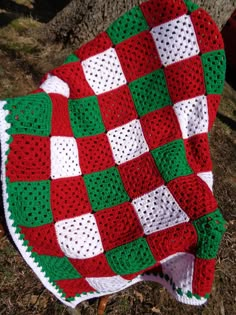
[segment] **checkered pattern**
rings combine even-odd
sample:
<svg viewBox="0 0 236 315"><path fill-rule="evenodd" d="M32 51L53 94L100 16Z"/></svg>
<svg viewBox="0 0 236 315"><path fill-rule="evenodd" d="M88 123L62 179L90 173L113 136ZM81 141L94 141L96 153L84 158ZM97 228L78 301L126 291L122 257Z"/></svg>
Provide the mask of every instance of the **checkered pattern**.
<svg viewBox="0 0 236 315"><path fill-rule="evenodd" d="M30 264L35 271L35 262L43 274L37 272L50 289L53 284L55 294L64 302L74 306L84 299L121 290L143 278L139 275L152 274L152 280L159 281L170 289L176 298L184 303L199 305L205 302L206 295L210 293L217 251L224 228L224 222L212 193L212 167L209 150L208 135L214 121L224 81L225 59L221 37L214 23L207 13L190 2L182 0L149 0L135 7L112 24L108 29L70 55L62 66L53 70L46 76L38 91L27 96L7 100L3 111L7 111L6 123L10 124L6 132L10 137L6 166L6 180L10 217L33 260Z"/></svg>

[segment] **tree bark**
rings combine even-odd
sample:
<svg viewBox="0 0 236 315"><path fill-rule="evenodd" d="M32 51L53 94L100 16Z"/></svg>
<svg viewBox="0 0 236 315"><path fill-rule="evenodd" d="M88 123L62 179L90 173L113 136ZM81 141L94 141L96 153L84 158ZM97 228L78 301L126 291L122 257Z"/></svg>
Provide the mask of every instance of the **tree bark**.
<svg viewBox="0 0 236 315"><path fill-rule="evenodd" d="M94 38L99 32L103 31L116 19L122 14L136 5L142 2L142 0L72 0L69 4L50 21L44 28L41 33L41 38L51 41L57 41L72 45L72 47L76 47ZM195 0L194 2L208 11L221 29L228 19L236 7L236 0Z"/></svg>

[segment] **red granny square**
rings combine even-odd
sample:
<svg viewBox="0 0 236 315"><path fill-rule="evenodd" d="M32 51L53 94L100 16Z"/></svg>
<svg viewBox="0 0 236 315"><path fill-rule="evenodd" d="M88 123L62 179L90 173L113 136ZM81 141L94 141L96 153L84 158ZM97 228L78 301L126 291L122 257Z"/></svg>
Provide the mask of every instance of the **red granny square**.
<svg viewBox="0 0 236 315"><path fill-rule="evenodd" d="M199 56L196 56L170 65L165 68L165 74L168 88L172 102L174 103L191 98L205 94L204 74L201 59Z"/></svg>
<svg viewBox="0 0 236 315"><path fill-rule="evenodd" d="M49 93L52 103L52 125L51 136L73 136L72 128L71 127L69 114L68 107L68 99L62 95L51 93L50 95Z"/></svg>
<svg viewBox="0 0 236 315"><path fill-rule="evenodd" d="M70 88L70 98L74 99L78 98L82 98L92 96L94 95L94 93L87 81L84 74L82 66L80 62L75 62L74 61L73 66L69 63L55 69L51 72L51 74L57 76L62 80L68 84Z"/></svg>
<svg viewBox="0 0 236 315"><path fill-rule="evenodd" d="M78 49L75 52L75 53L81 61L100 53L112 47L113 44L106 32L101 32L103 33L98 34L94 39L83 45Z"/></svg>
<svg viewBox="0 0 236 315"><path fill-rule="evenodd" d="M196 257L195 260L195 264L193 278L193 292L194 294L198 294L200 296L205 296L205 295L210 293L212 288L212 284L214 279L214 275L216 262L216 259L204 259Z"/></svg>
<svg viewBox="0 0 236 315"><path fill-rule="evenodd" d="M57 221L75 217L84 214L89 213L92 211L87 192L83 179L80 175L79 177L75 177L53 180L51 182L51 204L54 220Z"/></svg>
<svg viewBox="0 0 236 315"><path fill-rule="evenodd" d="M6 175L10 178L10 181L27 181L46 180L50 178L50 138L37 136L21 135L13 135L13 141L10 145L10 152L8 158Z"/></svg>
<svg viewBox="0 0 236 315"><path fill-rule="evenodd" d="M129 122L138 117L128 86L125 85L121 87L110 92L105 93L98 96L98 101L100 108L102 116L103 121L106 129L109 130L113 129Z"/></svg>
<svg viewBox="0 0 236 315"><path fill-rule="evenodd" d="M60 280L56 281L56 283L65 293L67 298L72 297L73 297L78 294L81 294L87 292L87 293L91 292L95 292L96 290L93 289L85 279L81 278L79 279Z"/></svg>
<svg viewBox="0 0 236 315"><path fill-rule="evenodd" d="M215 120L217 111L220 103L221 96L219 95L208 95L207 98L208 109L209 123L209 129L210 131L212 127Z"/></svg>
<svg viewBox="0 0 236 315"><path fill-rule="evenodd" d="M210 156L210 152L208 140L208 136L205 132L204 134L199 134L185 140L184 141L186 152L187 159L190 166L195 173L211 171L212 169L212 162Z"/></svg>
<svg viewBox="0 0 236 315"><path fill-rule="evenodd" d="M83 174L87 174L89 173L101 171L107 168L114 166L115 164L111 148L106 134L97 135L81 138L76 139L78 144L79 152L80 166Z"/></svg>
<svg viewBox="0 0 236 315"><path fill-rule="evenodd" d="M164 181L161 176L158 170L151 154L149 153L145 153L139 157L123 164L118 166L119 171L124 185L126 190L131 198L136 198L164 184Z"/></svg>
<svg viewBox="0 0 236 315"><path fill-rule="evenodd" d="M145 2L140 5L142 11L150 27L158 26L159 25L163 23L167 22L180 16L187 13L187 8L183 0L164 0L160 1L152 0L151 1Z"/></svg>
<svg viewBox="0 0 236 315"><path fill-rule="evenodd" d="M140 120L145 138L150 149L152 150L167 143L177 139L182 138L181 132L177 118L172 107L169 106L149 113L142 117Z"/></svg>
<svg viewBox="0 0 236 315"><path fill-rule="evenodd" d="M106 251L121 245L125 244L134 240L143 235L143 230L141 226L138 218L132 205L128 202L123 204L97 212L94 216L95 216L101 237L103 246Z"/></svg>
<svg viewBox="0 0 236 315"><path fill-rule="evenodd" d="M191 223L183 223L170 228L165 230L148 235L146 239L156 260L159 261L169 256L179 252L191 252L196 246L198 237L195 229Z"/></svg>
<svg viewBox="0 0 236 315"><path fill-rule="evenodd" d="M71 263L78 272L84 277L107 277L114 276L116 275L112 269L110 267L104 254L101 254L94 257L86 259L69 259Z"/></svg>
<svg viewBox="0 0 236 315"><path fill-rule="evenodd" d="M213 196L211 191L205 182L201 178L194 174L184 177L180 177L173 180L167 184L168 189L169 189L177 202L180 206L187 214L192 221L208 213L215 211L217 207L217 202Z"/></svg>
<svg viewBox="0 0 236 315"><path fill-rule="evenodd" d="M151 35L149 31L146 31L132 37L121 43L116 46L116 51L117 53L127 80L132 81L160 68L161 66L161 61L157 51L153 40Z"/></svg>
<svg viewBox="0 0 236 315"><path fill-rule="evenodd" d="M35 252L40 255L56 256L60 257L64 257L64 253L61 250L58 244L54 224L52 223L53 224L48 224L36 227L30 228L25 227L21 227L21 231L24 235L24 239L28 241L28 245L33 247L32 251Z"/></svg>
<svg viewBox="0 0 236 315"><path fill-rule="evenodd" d="M191 19L193 23L198 42L199 47L201 52L204 53L216 50L224 49L224 44L223 39L219 32L218 28L216 24L213 20L209 19L209 14L204 10L200 8L191 13Z"/></svg>

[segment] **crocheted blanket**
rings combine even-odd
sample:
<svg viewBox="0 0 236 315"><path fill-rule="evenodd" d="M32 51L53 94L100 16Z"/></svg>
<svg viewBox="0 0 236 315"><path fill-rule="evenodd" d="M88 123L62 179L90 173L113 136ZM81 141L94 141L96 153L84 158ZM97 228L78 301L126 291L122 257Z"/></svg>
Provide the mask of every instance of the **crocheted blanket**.
<svg viewBox="0 0 236 315"><path fill-rule="evenodd" d="M213 124L223 87L225 71L225 57L223 41L215 24L206 12L188 0L149 0L135 7L119 18L105 31L70 55L63 65L51 71L45 76L39 89L28 95L2 101L0 110L4 207L8 226L13 239L24 258L46 287L63 303L74 307L81 301L119 291L143 280L159 281L177 300L188 304L199 305L205 302L211 290L217 254L225 223L212 192L212 164L209 151L208 134Z"/></svg>

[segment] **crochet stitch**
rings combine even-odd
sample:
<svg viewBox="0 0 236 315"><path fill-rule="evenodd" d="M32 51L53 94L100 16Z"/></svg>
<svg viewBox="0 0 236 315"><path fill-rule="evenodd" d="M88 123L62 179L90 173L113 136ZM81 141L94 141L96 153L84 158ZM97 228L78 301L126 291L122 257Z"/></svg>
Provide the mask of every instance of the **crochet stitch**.
<svg viewBox="0 0 236 315"><path fill-rule="evenodd" d="M178 301L194 305L205 303L211 290L217 253L225 223L212 192L212 164L209 151L208 134L214 122L224 83L225 59L223 40L215 24L207 13L189 0L149 0L134 8L116 20L108 29L70 55L63 65L51 71L44 78L39 89L26 96L1 101L0 117L4 205L7 223L12 237L24 258L46 287L62 302L73 307L84 300L120 291L140 281L149 280L161 283Z"/></svg>

